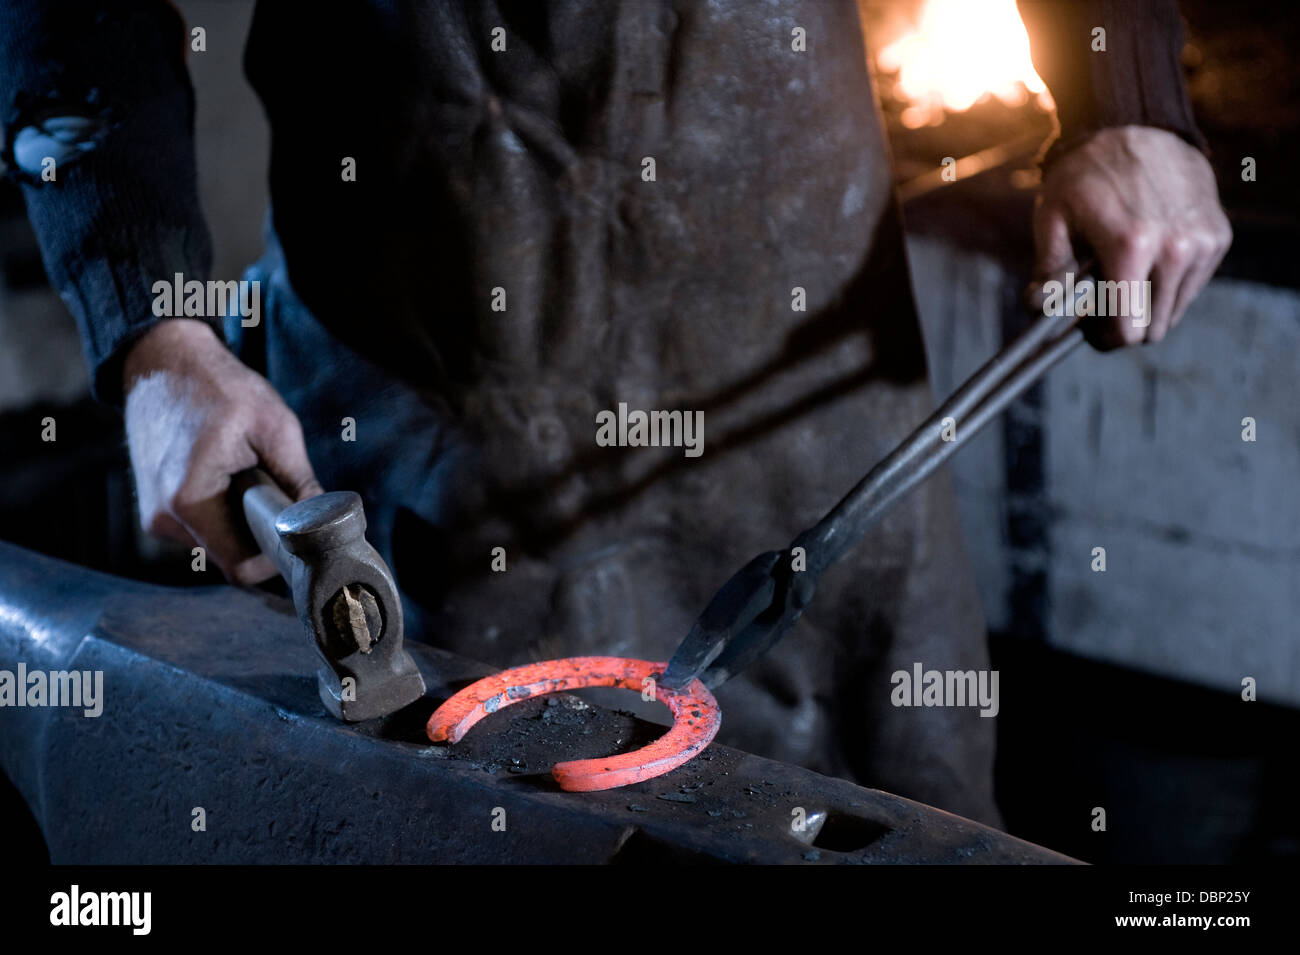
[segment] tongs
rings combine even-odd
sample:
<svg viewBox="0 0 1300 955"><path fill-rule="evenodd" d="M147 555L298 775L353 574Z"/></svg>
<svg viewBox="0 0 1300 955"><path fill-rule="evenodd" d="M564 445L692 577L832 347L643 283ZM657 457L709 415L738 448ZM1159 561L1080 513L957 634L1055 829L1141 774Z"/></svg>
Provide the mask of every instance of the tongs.
<svg viewBox="0 0 1300 955"><path fill-rule="evenodd" d="M1044 313L970 377L925 421L880 462L815 525L799 534L788 548L761 553L732 576L713 597L671 659L660 681L670 689L683 690L698 678L711 690L734 676L768 650L792 628L814 596L818 581L825 570L850 551L897 501L922 482L1032 384L1085 340L1078 307L1086 295L1095 302L1095 280L1087 274L1075 280L1073 301L1067 302L1060 315Z"/></svg>

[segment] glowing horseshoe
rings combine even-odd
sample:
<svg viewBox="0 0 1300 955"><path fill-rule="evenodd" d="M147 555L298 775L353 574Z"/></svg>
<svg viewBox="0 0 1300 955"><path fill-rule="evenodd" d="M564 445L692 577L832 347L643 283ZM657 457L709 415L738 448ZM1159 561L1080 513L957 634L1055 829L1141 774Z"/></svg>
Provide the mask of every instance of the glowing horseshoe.
<svg viewBox="0 0 1300 955"><path fill-rule="evenodd" d="M514 703L537 696L587 687L613 687L641 691L646 679L658 679L666 664L616 657L573 657L515 667L478 681L456 693L433 713L426 728L430 741L456 743L483 717ZM717 701L701 681L695 680L683 691L674 691L655 683L655 699L669 707L675 721L667 733L642 749L616 756L556 763L551 772L563 790L583 792L614 788L648 780L684 764L708 746L720 728L721 718Z"/></svg>

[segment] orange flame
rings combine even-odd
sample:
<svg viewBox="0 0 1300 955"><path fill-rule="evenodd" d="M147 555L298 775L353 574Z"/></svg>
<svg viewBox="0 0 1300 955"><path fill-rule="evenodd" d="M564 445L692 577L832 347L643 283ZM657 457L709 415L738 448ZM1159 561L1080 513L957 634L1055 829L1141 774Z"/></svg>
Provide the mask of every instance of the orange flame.
<svg viewBox="0 0 1300 955"><path fill-rule="evenodd" d="M1043 109L1052 109L1052 100L1031 62L1027 35L1013 0L926 0L917 31L906 35L881 50L876 61L882 71L899 73L897 95L909 104L901 113L901 122L908 128L939 124L946 110L963 111L991 94L1009 106L1023 106L1033 94Z"/></svg>

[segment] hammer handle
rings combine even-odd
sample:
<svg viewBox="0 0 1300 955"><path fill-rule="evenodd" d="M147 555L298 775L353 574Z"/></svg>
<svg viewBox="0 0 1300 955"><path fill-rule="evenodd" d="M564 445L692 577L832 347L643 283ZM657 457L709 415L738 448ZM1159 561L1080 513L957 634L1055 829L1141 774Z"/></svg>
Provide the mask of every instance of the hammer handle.
<svg viewBox="0 0 1300 955"><path fill-rule="evenodd" d="M232 488L250 530L260 549L275 565L286 582L292 586L293 568L297 559L288 551L275 527L277 518L292 502L269 475L260 469L252 468L235 475L232 479Z"/></svg>

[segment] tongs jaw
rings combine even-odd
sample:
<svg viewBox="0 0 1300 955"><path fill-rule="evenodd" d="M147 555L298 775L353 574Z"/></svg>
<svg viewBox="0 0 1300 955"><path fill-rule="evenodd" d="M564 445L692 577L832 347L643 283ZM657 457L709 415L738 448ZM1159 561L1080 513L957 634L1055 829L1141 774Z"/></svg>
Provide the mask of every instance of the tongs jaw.
<svg viewBox="0 0 1300 955"><path fill-rule="evenodd" d="M799 618L815 592L815 576L795 568L794 548L784 551L769 551L757 556L732 576L714 596L670 661L660 681L670 689L682 689L697 678L712 689L734 676L784 636Z"/></svg>

